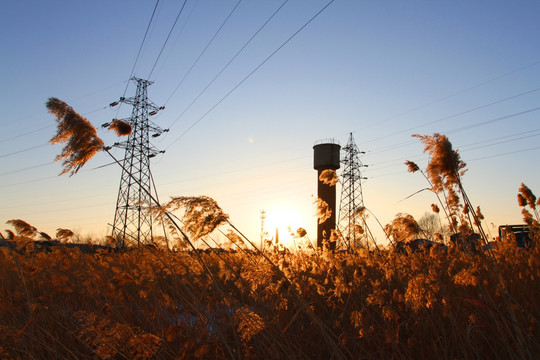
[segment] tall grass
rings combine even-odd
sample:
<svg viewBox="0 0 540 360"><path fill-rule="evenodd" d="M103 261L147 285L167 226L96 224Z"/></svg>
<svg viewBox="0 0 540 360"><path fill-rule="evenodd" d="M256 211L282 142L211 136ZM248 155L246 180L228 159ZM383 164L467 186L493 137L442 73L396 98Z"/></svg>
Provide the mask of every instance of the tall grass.
<svg viewBox="0 0 540 360"><path fill-rule="evenodd" d="M457 358L532 359L540 354L537 295L540 290L540 252L537 246L524 251L508 240L496 243L493 253L499 271L495 274L483 254L470 254L451 247L448 252L436 249L403 254L389 249L353 254L270 252L266 254L271 263L258 254L239 251L200 252L202 263L192 251L171 252L150 247L133 248L119 252L100 249L90 253L58 246L39 251L34 249L33 242L22 236L15 236L12 251L5 247L0 248L0 320L0 356L7 359L50 358L54 359L115 358L163 359L218 358L274 359L387 358ZM511 315L506 303L506 295L512 296L513 310ZM520 329L523 340L516 342L515 327ZM498 276L505 285L504 294L498 286ZM321 339L321 329L326 329L327 340ZM327 346L331 339L335 346Z"/></svg>
<svg viewBox="0 0 540 360"><path fill-rule="evenodd" d="M21 220L10 221L15 230L0 250L0 357L8 359L48 358L53 359L154 359L231 358L235 359L480 358L525 359L540 355L537 296L540 289L540 255L538 245L524 251L508 240L497 243L489 256L452 247L446 252L439 248L408 253L391 249L348 253L335 253L321 249L292 253L284 249L261 251L235 227L215 201L206 197L176 197L162 205L152 198L154 218L163 223L187 250L172 251L155 243L121 249L110 247L69 248L65 246L43 246L34 241L43 233ZM464 208L473 209L460 181L464 165L445 137L437 135L419 137L432 157L425 175L449 218L454 231L464 231L467 219ZM58 99L51 98L47 105L58 119L58 133L53 142L67 143L58 159L64 159L64 173L75 174L97 151L106 150L91 124ZM407 214L402 214L384 228L395 242L401 242L418 234L418 223ZM210 246L210 233L223 224L230 228L227 236L233 250L202 251L193 244L198 239ZM525 188L519 192L528 206L537 205ZM531 227L539 224L525 208L524 215ZM58 229L57 238L73 238L67 229ZM130 131L118 124L109 128L122 135ZM318 202L320 217L328 216L323 203ZM540 240L537 232L533 232L534 244ZM328 181L336 181L334 174L328 174ZM475 213L480 220L479 207Z"/></svg>

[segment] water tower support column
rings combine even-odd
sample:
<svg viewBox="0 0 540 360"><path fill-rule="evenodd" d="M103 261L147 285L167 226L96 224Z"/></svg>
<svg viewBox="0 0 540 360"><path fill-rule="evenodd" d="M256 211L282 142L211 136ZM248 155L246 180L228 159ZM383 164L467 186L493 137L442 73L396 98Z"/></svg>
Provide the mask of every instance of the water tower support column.
<svg viewBox="0 0 540 360"><path fill-rule="evenodd" d="M332 139L333 140L324 141L316 143L314 147L314 169L317 170L318 192L318 198L327 203L332 215L323 222L318 224L317 231L317 246L321 248L325 240L329 240L332 232L335 228L336 222L336 187L325 183L320 180L321 173L325 170L337 170L340 166L340 145ZM335 250L335 242L331 242L329 245L331 250Z"/></svg>

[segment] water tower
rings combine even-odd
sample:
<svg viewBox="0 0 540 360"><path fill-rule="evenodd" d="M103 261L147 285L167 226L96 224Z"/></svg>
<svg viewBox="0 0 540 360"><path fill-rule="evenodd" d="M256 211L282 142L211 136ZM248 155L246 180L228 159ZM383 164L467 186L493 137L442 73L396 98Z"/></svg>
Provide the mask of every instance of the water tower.
<svg viewBox="0 0 540 360"><path fill-rule="evenodd" d="M321 174L325 170L336 170L340 168L340 146L338 142L333 139L328 140L323 140L316 142L313 148L314 150L314 169L317 170L318 188L318 198L327 203L331 213L330 217L322 223L318 222L317 235L317 246L322 248L324 239L329 239L332 231L335 229L336 219L336 185L332 186L323 182L319 179ZM335 242L329 244L331 250L335 250Z"/></svg>

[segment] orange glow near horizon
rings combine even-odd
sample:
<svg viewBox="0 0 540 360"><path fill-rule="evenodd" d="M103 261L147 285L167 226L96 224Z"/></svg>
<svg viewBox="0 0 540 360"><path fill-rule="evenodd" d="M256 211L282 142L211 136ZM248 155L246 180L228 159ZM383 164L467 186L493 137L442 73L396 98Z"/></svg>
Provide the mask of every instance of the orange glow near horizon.
<svg viewBox="0 0 540 360"><path fill-rule="evenodd" d="M267 217L265 221L265 230L268 234L266 238L275 240L277 228L279 236L279 242L290 249L296 249L295 242L305 242L307 239L298 240L293 237L296 233L298 228L303 228L308 230L308 234L307 237L310 237L308 227L310 221L313 222L313 216L307 215L292 206L286 205L277 205L267 210L266 211Z"/></svg>

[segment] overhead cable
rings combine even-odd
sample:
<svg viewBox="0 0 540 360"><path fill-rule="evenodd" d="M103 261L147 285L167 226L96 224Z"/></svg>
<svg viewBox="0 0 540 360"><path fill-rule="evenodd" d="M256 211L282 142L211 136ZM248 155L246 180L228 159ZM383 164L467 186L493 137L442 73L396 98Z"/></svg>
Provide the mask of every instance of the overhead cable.
<svg viewBox="0 0 540 360"><path fill-rule="evenodd" d="M469 113L497 104L518 98L519 97L531 94L540 90L540 87L525 92L500 99L487 104L482 105L448 116L443 117L436 120L429 121L418 125L413 126L409 128L405 129L383 136L370 140L363 142L368 143L407 132L422 127L450 119Z"/></svg>
<svg viewBox="0 0 540 360"><path fill-rule="evenodd" d="M0 172L0 176L5 176L17 173L35 169L36 168L52 165L53 165L53 162L46 162L48 163L44 163L36 165L35 165L28 167L19 169L12 171L1 173Z"/></svg>
<svg viewBox="0 0 540 360"><path fill-rule="evenodd" d="M47 143L45 144L43 144L34 146L20 150L16 151L6 154L0 155L0 158L2 158L10 156L24 152L39 148L44 147L50 145Z"/></svg>
<svg viewBox="0 0 540 360"><path fill-rule="evenodd" d="M225 25L236 10L242 0L239 0L221 25L214 34L212 38L211 38L197 58L188 70L177 86L173 91L166 101L164 105L166 105L182 84L187 77L191 72L201 58L209 47Z"/></svg>
<svg viewBox="0 0 540 360"><path fill-rule="evenodd" d="M523 115L526 114L540 110L540 107L535 107L537 108L533 108L519 112L500 117L493 119L488 120L465 126L446 132L449 134L462 131L492 123Z"/></svg>
<svg viewBox="0 0 540 360"><path fill-rule="evenodd" d="M503 156L513 154L531 151L540 149L540 146L539 146L534 147L525 149L507 152L497 154L481 157L470 159L467 160L469 161L473 161L486 159Z"/></svg>
<svg viewBox="0 0 540 360"><path fill-rule="evenodd" d="M143 38L140 46L133 66L124 90L122 97L125 97L126 92L129 85L129 79L131 79L133 75L139 58L143 47L147 36L159 3L160 0L157 0L155 5L150 19L148 24Z"/></svg>
<svg viewBox="0 0 540 360"><path fill-rule="evenodd" d="M149 80L161 56L163 51L178 21L178 20L182 13L186 4L187 0L184 0L184 1L171 28L165 41L161 49L147 78Z"/></svg>
<svg viewBox="0 0 540 360"><path fill-rule="evenodd" d="M421 109L440 102L474 89L519 72L540 64L540 59L530 64L502 74L488 80L483 81L479 83L450 94L446 96L442 97L430 102L423 105L418 106L414 108L401 113L371 124L366 127L367 128L375 125L379 125L383 123L400 117L414 112Z"/></svg>
<svg viewBox="0 0 540 360"><path fill-rule="evenodd" d="M55 126L54 124L51 124L31 131L27 131L24 133L6 138L0 140L0 143L12 140L29 135L30 134L38 132Z"/></svg>
<svg viewBox="0 0 540 360"><path fill-rule="evenodd" d="M226 94L213 106L203 115L176 138L167 148L168 149L201 121L219 105L250 77L259 69L271 58L305 28L309 24L325 10L336 0L331 0L318 12L312 17L303 25L292 35L273 52L254 69L247 75L236 85Z"/></svg>
<svg viewBox="0 0 540 360"><path fill-rule="evenodd" d="M184 110L171 124L169 128L173 126L191 107L200 97L214 82L229 66L251 42L259 33L271 20L281 9L289 0L285 0L281 5L251 37L236 53L218 73L214 77L198 95L194 99ZM177 90L182 82L181 82L173 92L166 102L167 103L171 98ZM184 77L182 81L186 78Z"/></svg>

